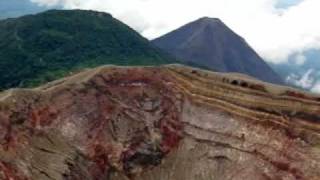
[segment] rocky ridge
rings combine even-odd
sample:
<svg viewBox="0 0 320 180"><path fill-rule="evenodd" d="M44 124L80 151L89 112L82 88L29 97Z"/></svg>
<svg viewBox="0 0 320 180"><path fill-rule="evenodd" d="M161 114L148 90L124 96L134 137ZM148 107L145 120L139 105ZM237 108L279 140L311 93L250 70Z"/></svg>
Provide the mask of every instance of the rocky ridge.
<svg viewBox="0 0 320 180"><path fill-rule="evenodd" d="M260 82L250 77L238 74L223 74L200 70L178 65L170 65L158 67L125 67L107 66L85 71L77 75L53 82L35 89L13 89L0 94L0 179L9 180L61 180L66 179L75 180L79 179L140 180L209 180L229 179L236 180L268 180L272 179L295 180L316 180L320 178L320 97L293 89Z"/></svg>

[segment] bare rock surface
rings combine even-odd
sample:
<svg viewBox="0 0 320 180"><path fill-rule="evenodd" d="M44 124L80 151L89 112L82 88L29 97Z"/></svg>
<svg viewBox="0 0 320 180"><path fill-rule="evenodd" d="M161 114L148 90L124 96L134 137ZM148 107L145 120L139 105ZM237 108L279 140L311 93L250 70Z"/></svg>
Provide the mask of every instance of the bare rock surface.
<svg viewBox="0 0 320 180"><path fill-rule="evenodd" d="M320 97L293 89L260 82L252 78L236 74L224 74L209 72L177 65L158 67L122 67L108 66L90 70L46 85L35 89L15 89L0 93L0 179L8 180L143 180L320 180Z"/></svg>

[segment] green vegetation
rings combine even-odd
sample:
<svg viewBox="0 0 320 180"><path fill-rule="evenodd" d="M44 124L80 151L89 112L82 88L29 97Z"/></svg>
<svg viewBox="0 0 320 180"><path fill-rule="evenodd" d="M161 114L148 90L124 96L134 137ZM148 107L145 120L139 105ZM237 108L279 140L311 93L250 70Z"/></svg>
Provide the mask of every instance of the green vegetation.
<svg viewBox="0 0 320 180"><path fill-rule="evenodd" d="M117 20L110 15L105 13L90 11L74 10L68 11L56 10L52 10L36 15L25 16L20 18L0 21L0 90L15 87L28 87L38 85L67 75L71 72L80 70L89 67L93 67L104 64L129 65L158 65L173 62L171 58L150 44L148 40L142 37L136 32L126 25Z"/></svg>

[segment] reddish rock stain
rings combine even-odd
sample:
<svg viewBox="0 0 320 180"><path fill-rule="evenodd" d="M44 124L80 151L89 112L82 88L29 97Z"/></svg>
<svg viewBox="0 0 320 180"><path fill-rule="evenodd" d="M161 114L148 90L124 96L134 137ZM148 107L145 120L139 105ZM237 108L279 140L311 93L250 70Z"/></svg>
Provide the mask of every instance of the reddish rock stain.
<svg viewBox="0 0 320 180"><path fill-rule="evenodd" d="M11 166L7 163L1 162L0 160L0 178L5 178L2 180L27 180L29 179L19 174L18 171Z"/></svg>
<svg viewBox="0 0 320 180"><path fill-rule="evenodd" d="M31 113L31 125L36 128L47 126L51 125L51 124L53 121L57 116L57 111L54 107L50 107L49 106L42 108L33 110Z"/></svg>

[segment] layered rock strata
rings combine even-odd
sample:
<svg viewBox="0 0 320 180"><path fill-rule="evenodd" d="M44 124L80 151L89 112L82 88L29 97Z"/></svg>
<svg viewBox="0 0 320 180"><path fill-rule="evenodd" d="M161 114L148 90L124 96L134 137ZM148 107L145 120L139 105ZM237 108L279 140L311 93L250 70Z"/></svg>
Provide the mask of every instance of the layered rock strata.
<svg viewBox="0 0 320 180"><path fill-rule="evenodd" d="M320 97L293 89L264 83L243 75L214 73L177 65L159 67L139 67L131 68L110 66L89 70L35 89L17 89L3 92L0 96L0 179L7 180L98 180L102 179L113 180L258 180L320 180Z"/></svg>

